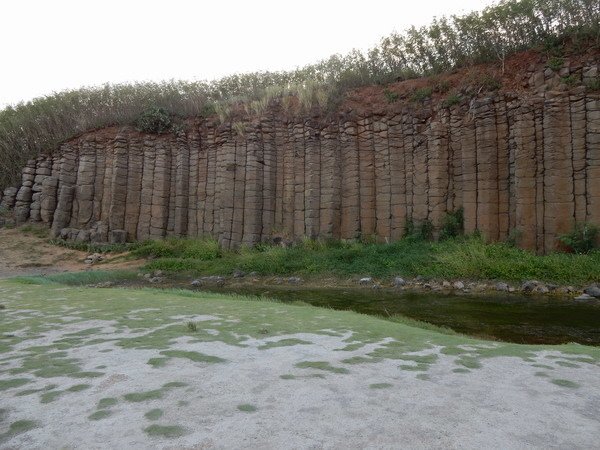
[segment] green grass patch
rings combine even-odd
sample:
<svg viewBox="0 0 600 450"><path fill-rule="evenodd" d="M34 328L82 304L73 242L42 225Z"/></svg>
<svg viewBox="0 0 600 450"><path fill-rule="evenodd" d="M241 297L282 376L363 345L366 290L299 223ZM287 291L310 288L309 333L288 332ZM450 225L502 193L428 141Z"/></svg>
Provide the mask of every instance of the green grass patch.
<svg viewBox="0 0 600 450"><path fill-rule="evenodd" d="M257 407L251 404L241 404L237 406L237 409L244 412L253 412L257 411Z"/></svg>
<svg viewBox="0 0 600 450"><path fill-rule="evenodd" d="M95 412L88 416L88 419L94 421L101 420L110 416L112 413L111 411L103 409Z"/></svg>
<svg viewBox="0 0 600 450"><path fill-rule="evenodd" d="M166 365L170 358L164 357L153 357L155 358L150 358L147 363L148 364L156 368L162 367L166 366Z"/></svg>
<svg viewBox="0 0 600 450"><path fill-rule="evenodd" d="M164 389L156 389L158 390L153 390L126 394L122 397L127 401L132 402L141 402L161 399L164 394Z"/></svg>
<svg viewBox="0 0 600 450"><path fill-rule="evenodd" d="M369 387L371 389L382 389L391 388L393 385L389 383L372 383L374 384L370 384Z"/></svg>
<svg viewBox="0 0 600 450"><path fill-rule="evenodd" d="M257 348L261 350L265 350L273 348L290 346L301 345L308 345L313 343L300 339L291 338L289 339L284 339L277 341L271 341Z"/></svg>
<svg viewBox="0 0 600 450"><path fill-rule="evenodd" d="M334 373L341 374L347 374L351 372L348 369L339 367L332 366L329 362L323 361L303 361L294 365L299 368L316 369Z"/></svg>
<svg viewBox="0 0 600 450"><path fill-rule="evenodd" d="M84 390L88 389L92 386L88 384L78 384L70 387L65 391L70 392L80 392Z"/></svg>
<svg viewBox="0 0 600 450"><path fill-rule="evenodd" d="M578 388L581 386L577 383L569 380L563 379L552 379L551 382L556 385L563 387L572 388Z"/></svg>
<svg viewBox="0 0 600 450"><path fill-rule="evenodd" d="M147 270L161 270L194 274L226 274L238 269L263 275L323 275L346 276L364 274L382 278L400 275L409 277L419 275L431 278L466 279L499 279L518 282L527 279L536 279L549 282L577 284L595 281L600 270L600 251L596 250L586 255L555 253L542 256L502 243L487 244L477 236L466 237L459 236L435 242L412 238L406 238L390 244L350 242L326 242L306 240L287 248L263 245L253 249L243 248L237 251L214 250L215 241L180 239L171 238L165 241L151 241L143 244L135 251L136 255L153 257L146 265Z"/></svg>
<svg viewBox="0 0 600 450"><path fill-rule="evenodd" d="M53 402L63 395L63 391L51 391L45 393L40 396L40 403L44 404Z"/></svg>
<svg viewBox="0 0 600 450"><path fill-rule="evenodd" d="M158 408L155 408L145 413L144 416L146 419L154 421L160 419L164 414L163 410Z"/></svg>
<svg viewBox="0 0 600 450"><path fill-rule="evenodd" d="M144 432L150 436L157 437L169 438L173 438L180 437L187 434L187 430L181 426L175 425L160 425L154 424L144 429Z"/></svg>
<svg viewBox="0 0 600 450"><path fill-rule="evenodd" d="M19 387L29 382L31 380L24 378L16 378L12 379L0 380L0 391L4 391L5 390L14 388Z"/></svg>
<svg viewBox="0 0 600 450"><path fill-rule="evenodd" d="M109 408L117 404L118 403L118 399L114 398L103 398L99 400L98 405L97 404L98 409L104 409Z"/></svg>
<svg viewBox="0 0 600 450"><path fill-rule="evenodd" d="M208 355L198 352L193 351L171 350L167 350L162 352L159 354L174 358L183 358L188 359L194 362L215 363L221 363L227 360L220 358L216 356Z"/></svg>
<svg viewBox="0 0 600 450"><path fill-rule="evenodd" d="M0 435L0 444L15 436L27 432L40 426L37 422L29 420L20 420L12 423L9 427L8 431Z"/></svg>

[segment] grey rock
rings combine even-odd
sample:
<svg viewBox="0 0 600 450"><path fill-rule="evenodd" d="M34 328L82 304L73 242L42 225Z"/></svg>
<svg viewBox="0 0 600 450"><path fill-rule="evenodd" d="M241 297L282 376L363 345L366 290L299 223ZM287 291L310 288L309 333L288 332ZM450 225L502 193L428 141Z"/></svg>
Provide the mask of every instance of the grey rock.
<svg viewBox="0 0 600 450"><path fill-rule="evenodd" d="M584 293L574 298L574 300L580 301L584 301L594 299L594 297L588 294Z"/></svg>
<svg viewBox="0 0 600 450"><path fill-rule="evenodd" d="M371 277L364 277L358 280L360 285L365 285L372 284L373 282L373 278Z"/></svg>
<svg viewBox="0 0 600 450"><path fill-rule="evenodd" d="M154 284L162 282L162 278L160 277L158 277L154 276L156 277L151 277L149 280L149 282Z"/></svg>
<svg viewBox="0 0 600 450"><path fill-rule="evenodd" d="M396 287L402 287L406 285L406 281L403 278L399 277L395 277L393 281L393 286Z"/></svg>
<svg viewBox="0 0 600 450"><path fill-rule="evenodd" d="M111 230L109 233L109 242L112 244L122 244L126 243L127 239L127 231L125 230Z"/></svg>
<svg viewBox="0 0 600 450"><path fill-rule="evenodd" d="M289 277L287 280L288 283L291 284L298 284L302 282L302 279L298 277Z"/></svg>
<svg viewBox="0 0 600 450"><path fill-rule="evenodd" d="M599 287L596 285L593 285L586 287L583 292L591 297L600 298L600 287Z"/></svg>
<svg viewBox="0 0 600 450"><path fill-rule="evenodd" d="M498 282L497 284L496 282L495 289L498 291L504 292L508 292L510 288L508 284L504 282Z"/></svg>
<svg viewBox="0 0 600 450"><path fill-rule="evenodd" d="M77 235L75 239L76 242L89 242L90 240L90 231L88 230L80 230Z"/></svg>
<svg viewBox="0 0 600 450"><path fill-rule="evenodd" d="M235 278L242 278L247 274L241 270L237 269L235 271L234 269L232 276Z"/></svg>
<svg viewBox="0 0 600 450"><path fill-rule="evenodd" d="M461 281L455 281L452 286L456 289L461 290L465 288L465 286L463 282Z"/></svg>
<svg viewBox="0 0 600 450"><path fill-rule="evenodd" d="M550 291L549 290L544 284L541 284L535 288L534 292L541 294L546 294Z"/></svg>
<svg viewBox="0 0 600 450"><path fill-rule="evenodd" d="M200 287L202 286L202 282L200 280L196 279L191 282L191 286L196 287Z"/></svg>
<svg viewBox="0 0 600 450"><path fill-rule="evenodd" d="M527 293L532 292L541 284L538 281L534 280L527 280L522 284L521 289L522 291Z"/></svg>

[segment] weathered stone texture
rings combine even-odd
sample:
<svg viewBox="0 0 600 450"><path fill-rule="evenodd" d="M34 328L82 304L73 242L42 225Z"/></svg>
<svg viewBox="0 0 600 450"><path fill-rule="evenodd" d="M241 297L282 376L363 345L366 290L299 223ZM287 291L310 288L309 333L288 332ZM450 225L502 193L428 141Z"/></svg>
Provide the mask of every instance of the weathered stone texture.
<svg viewBox="0 0 600 450"><path fill-rule="evenodd" d="M147 136L127 127L91 132L64 144L55 153L27 162L20 185L3 190L0 199L2 207L14 208L17 221L40 221L51 226L52 234L99 242L180 236L213 236L226 248L251 245L276 238L296 239L301 237L347 239L371 236L382 242L401 238L409 220L417 227L429 220L438 236L446 214L463 207L466 233L478 231L491 242L517 236L522 247L543 253L557 249L558 237L580 222L600 223L600 98L582 89L562 90L545 89L535 94L493 94L448 109L434 103L397 105L392 112L357 116L350 111L337 117L286 118L277 108L259 119L244 122L244 130L206 120L191 121L185 133Z"/></svg>

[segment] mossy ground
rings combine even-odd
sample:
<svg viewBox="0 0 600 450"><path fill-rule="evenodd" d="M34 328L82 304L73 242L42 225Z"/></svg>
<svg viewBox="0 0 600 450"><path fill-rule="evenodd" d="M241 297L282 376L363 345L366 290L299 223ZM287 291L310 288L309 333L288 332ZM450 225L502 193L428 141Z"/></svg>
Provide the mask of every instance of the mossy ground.
<svg viewBox="0 0 600 450"><path fill-rule="evenodd" d="M277 357L280 362L293 355L275 374L276 382L286 386L300 386L304 383L329 383L352 377L387 361L395 368L393 376L380 376L360 384L374 396L379 388L392 393L403 386L402 378L429 381L444 371L448 376L473 377L486 366L486 360L505 357L516 358L531 370L531 377L558 389L574 392L584 391L589 385L565 371L578 371L600 364L600 349L573 344L558 346L533 346L484 341L417 325L383 320L371 316L234 296L173 290L166 291L143 289L102 289L64 286L43 278L0 281L0 301L6 306L0 317L0 388L4 397L19 404L30 403L37 408L60 408L67 404L84 404L84 415L91 423L99 420L114 421L127 411L135 411L140 434L155 438L173 439L187 435L191 430L172 414L184 405L187 410L203 404L204 379L197 373L222 373L233 379L238 376L231 355L253 354L252 359ZM9 408L0 431L0 438L7 440L44 424L44 417L31 417L36 421L19 423L30 418L15 415ZM96 393L99 386L111 385L115 373L126 371L131 364L130 388ZM223 409L250 412L250 404L258 415L264 410L260 402L239 404L240 395ZM159 410L177 424L148 424L147 420L160 420ZM537 367L555 371L551 377L534 376ZM191 321L199 325L191 334L186 324ZM121 366L113 365L119 356ZM192 369L186 377L186 368Z"/></svg>

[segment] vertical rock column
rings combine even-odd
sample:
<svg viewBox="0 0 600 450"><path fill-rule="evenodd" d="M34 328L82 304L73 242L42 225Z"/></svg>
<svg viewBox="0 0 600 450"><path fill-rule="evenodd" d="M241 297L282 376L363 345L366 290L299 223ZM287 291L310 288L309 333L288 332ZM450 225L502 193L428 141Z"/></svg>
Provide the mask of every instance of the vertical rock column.
<svg viewBox="0 0 600 450"><path fill-rule="evenodd" d="M259 242L261 238L263 210L264 163L263 144L261 137L260 129L258 124L252 124L247 135L246 145L245 150L242 146L242 151L245 151L245 173L243 186L244 194L242 232L241 243L248 246L252 246ZM235 242L239 244L240 240Z"/></svg>
<svg viewBox="0 0 600 450"><path fill-rule="evenodd" d="M514 127L515 157L515 191L516 203L515 207L516 223L516 229L520 235L519 244L524 248L531 250L536 250L536 233L537 223L535 203L536 199L536 189L535 128L533 104L523 104L516 113Z"/></svg>
<svg viewBox="0 0 600 450"><path fill-rule="evenodd" d="M177 236L183 236L187 235L188 219L189 182L190 153L186 137L184 133L180 133L177 137L176 141L177 151L175 165L176 163L175 201L174 234Z"/></svg>
<svg viewBox="0 0 600 450"><path fill-rule="evenodd" d="M305 228L304 235L316 239L319 235L320 218L321 174L321 135L319 125L313 121L306 121L304 131L305 155L305 182L304 199L305 197L304 214Z"/></svg>
<svg viewBox="0 0 600 450"><path fill-rule="evenodd" d="M586 221L598 225L600 224L600 99L598 94L587 98L586 103L587 134L586 137L587 148L586 155L586 172L587 210Z"/></svg>
<svg viewBox="0 0 600 450"><path fill-rule="evenodd" d="M359 163L359 153L357 141L357 128L352 122L348 121L340 125L339 136L342 167L341 172L342 184L341 201L341 239L353 239L359 236L360 232L360 186Z"/></svg>
<svg viewBox="0 0 600 450"><path fill-rule="evenodd" d="M127 233L128 239L137 239L137 231L138 229L142 202L141 195L142 191L143 167L144 160L143 141L137 136L131 136L128 147L128 165L127 188L127 192L125 212L124 229Z"/></svg>
<svg viewBox="0 0 600 450"><path fill-rule="evenodd" d="M404 146L404 137L402 131L402 115L397 115L388 120L388 132L387 130L390 161L390 215L391 213L390 234L392 240L398 240L403 236L407 212L406 207L406 176Z"/></svg>
<svg viewBox="0 0 600 450"><path fill-rule="evenodd" d="M557 237L571 230L574 224L573 165L573 159L571 143L572 137L570 123L570 113L568 99L564 94L554 95L548 92L544 108L544 192L545 205L544 210L544 251L548 253L556 249L557 243Z"/></svg>
<svg viewBox="0 0 600 450"><path fill-rule="evenodd" d="M326 238L334 238L339 239L341 230L341 157L338 139L338 127L335 125L330 125L322 131L321 138L320 184L321 190L319 235Z"/></svg>
<svg viewBox="0 0 600 450"><path fill-rule="evenodd" d="M93 216L93 205L95 193L95 184L96 154L95 143L93 138L88 137L80 142L80 155L77 176L78 183L77 183L75 196L78 204L77 219L77 228L87 228L92 220Z"/></svg>
<svg viewBox="0 0 600 450"><path fill-rule="evenodd" d="M387 120L384 116L383 118L377 118L373 120L373 133L372 133L374 157L375 183L375 206L376 228L375 230L378 240L382 242L389 242L391 238L391 188L390 165L390 150L388 138L388 125Z"/></svg>
<svg viewBox="0 0 600 450"><path fill-rule="evenodd" d="M125 223L125 211L127 199L128 163L128 140L123 134L119 133L116 137L113 144L113 168L111 176L111 201L109 211L108 223L110 230L123 230Z"/></svg>
<svg viewBox="0 0 600 450"><path fill-rule="evenodd" d="M497 240L499 235L498 222L498 216L499 206L497 141L496 116L493 99L485 98L473 102L472 108L475 118L476 158L477 165L476 172L477 228L487 240L493 241Z"/></svg>
<svg viewBox="0 0 600 450"><path fill-rule="evenodd" d="M362 237L374 237L376 230L375 188L375 162L373 142L372 118L365 118L357 122L359 164L359 180L360 178L359 191L360 225L360 232Z"/></svg>
<svg viewBox="0 0 600 450"><path fill-rule="evenodd" d="M447 202L449 175L448 152L448 133L447 126L443 121L443 112L437 117L442 120L433 120L430 124L428 131L428 173L429 187L427 203L428 205L428 216L435 228L436 235L441 227L444 215L447 210Z"/></svg>

